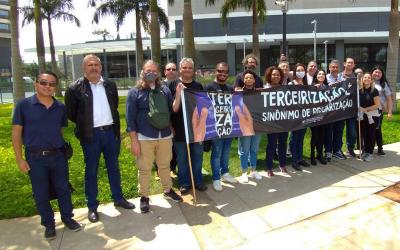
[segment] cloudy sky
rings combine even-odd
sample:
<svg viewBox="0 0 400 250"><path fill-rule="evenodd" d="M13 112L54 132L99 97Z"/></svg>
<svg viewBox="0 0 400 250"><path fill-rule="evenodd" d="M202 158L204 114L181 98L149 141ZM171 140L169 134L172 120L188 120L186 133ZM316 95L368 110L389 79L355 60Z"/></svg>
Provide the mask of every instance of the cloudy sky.
<svg viewBox="0 0 400 250"><path fill-rule="evenodd" d="M94 40L98 40L100 36L91 34L95 30L100 30L107 29L112 37L116 38L117 34L116 28L113 17L108 16L101 19L100 20L99 24L92 23L94 8L87 7L87 0L72 0L75 10L71 12L80 20L81 24L80 28L71 23L66 23L59 21L52 22L53 33L54 37L54 42L56 46L65 45L69 45L75 43L79 43ZM34 24L30 24L21 28L20 37L21 54L25 62L37 61L35 53L25 53L24 50L30 48L35 48L35 29ZM135 26L135 21L134 14L131 14L126 17L124 25L120 29L120 38L126 38L130 37L130 33L134 32ZM45 42L45 46L49 47L48 38L48 29L47 24L43 21L43 26ZM20 0L19 2L20 6L28 5L32 5L32 0ZM166 10L166 1L160 0L159 1L160 6ZM22 21L22 17L20 17L20 22Z"/></svg>

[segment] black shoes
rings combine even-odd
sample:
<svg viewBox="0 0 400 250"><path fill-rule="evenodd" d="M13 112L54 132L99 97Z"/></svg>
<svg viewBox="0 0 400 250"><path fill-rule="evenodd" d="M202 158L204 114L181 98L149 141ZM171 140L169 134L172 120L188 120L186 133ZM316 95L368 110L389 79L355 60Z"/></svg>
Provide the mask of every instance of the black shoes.
<svg viewBox="0 0 400 250"><path fill-rule="evenodd" d="M169 189L171 190L168 192L164 192L163 196L164 196L165 199L167 199L177 202L181 202L183 201L182 197L177 194L173 189Z"/></svg>
<svg viewBox="0 0 400 250"><path fill-rule="evenodd" d="M377 155L378 154L379 156L383 156L387 154L382 150L384 149L378 149Z"/></svg>
<svg viewBox="0 0 400 250"><path fill-rule="evenodd" d="M353 149L348 149L348 154L353 157L356 157L356 155Z"/></svg>
<svg viewBox="0 0 400 250"><path fill-rule="evenodd" d="M305 167L309 167L311 165L304 160L302 160L298 162L298 164Z"/></svg>
<svg viewBox="0 0 400 250"><path fill-rule="evenodd" d="M310 161L311 165L316 166L317 164L316 159L315 158L311 158Z"/></svg>
<svg viewBox="0 0 400 250"><path fill-rule="evenodd" d="M327 159L326 161L325 157L321 156L317 156L317 158L316 158L322 165L326 165L327 163Z"/></svg>
<svg viewBox="0 0 400 250"><path fill-rule="evenodd" d="M125 209L134 209L135 207L135 205L134 204L129 202L124 198L121 199L121 200L114 202L114 206L117 207L121 207Z"/></svg>
<svg viewBox="0 0 400 250"><path fill-rule="evenodd" d="M45 231L44 233L45 239L49 241L55 239L56 237L56 233L55 226L47 226L46 228L45 226Z"/></svg>
<svg viewBox="0 0 400 250"><path fill-rule="evenodd" d="M148 213L150 209L149 200L149 198L147 197L142 196L140 200L140 207L141 213Z"/></svg>
<svg viewBox="0 0 400 250"><path fill-rule="evenodd" d="M196 190L201 191L202 192L207 190L209 188L204 184L200 184L195 186Z"/></svg>
<svg viewBox="0 0 400 250"><path fill-rule="evenodd" d="M88 215L88 220L93 223L99 221L99 215L97 211L95 210L90 210L89 208Z"/></svg>
<svg viewBox="0 0 400 250"><path fill-rule="evenodd" d="M185 195L188 194L191 188L189 187L180 187L179 190L181 194L181 195Z"/></svg>
<svg viewBox="0 0 400 250"><path fill-rule="evenodd" d="M77 231L81 230L81 224L78 223L78 222L71 218L70 220L64 221L63 222L65 226L71 230L76 232Z"/></svg>
<svg viewBox="0 0 400 250"><path fill-rule="evenodd" d="M298 171L302 171L302 169L298 163L294 162L293 161L292 166L293 168Z"/></svg>

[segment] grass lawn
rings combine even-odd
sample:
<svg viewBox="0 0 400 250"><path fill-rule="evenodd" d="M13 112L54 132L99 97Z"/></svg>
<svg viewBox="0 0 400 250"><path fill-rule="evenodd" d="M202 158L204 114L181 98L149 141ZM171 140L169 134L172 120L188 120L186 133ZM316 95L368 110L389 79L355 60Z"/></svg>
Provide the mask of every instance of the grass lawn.
<svg viewBox="0 0 400 250"><path fill-rule="evenodd" d="M31 195L31 186L28 176L19 172L15 159L11 141L11 134L12 104L0 105L0 201L0 219L12 218L37 214L34 202ZM73 186L76 190L72 196L74 207L85 207L86 205L84 194L84 168L83 155L78 141L73 134L74 123L70 123L68 128L64 132L66 138L72 145L75 153L69 163L70 169L70 180ZM138 197L137 183L138 185L137 174L134 159L129 151L130 140L125 131L122 135L122 142L121 153L119 159L123 192L126 198ZM384 142L388 144L400 141L400 115L398 111L393 117L392 122L387 122L386 118L383 124ZM111 202L111 194L109 188L106 170L102 160L99 171L99 194L98 198L101 203ZM240 163L237 154L237 140L234 140L231 150L230 163L230 170L233 175L237 176L241 174ZM266 135L263 135L258 156L258 170L264 169L265 161ZM210 174L205 176L206 182L211 182L210 153L204 153L203 168ZM121 97L120 102L121 127L124 132L126 127L125 114L125 103L126 97ZM310 151L309 147L310 143L310 130L307 130L304 146L304 155L308 158ZM151 193L154 194L162 192L160 183L152 179L151 188ZM57 203L53 201L52 205L58 211ZM177 186L177 180L174 180L174 185ZM399 102L397 110L400 110Z"/></svg>

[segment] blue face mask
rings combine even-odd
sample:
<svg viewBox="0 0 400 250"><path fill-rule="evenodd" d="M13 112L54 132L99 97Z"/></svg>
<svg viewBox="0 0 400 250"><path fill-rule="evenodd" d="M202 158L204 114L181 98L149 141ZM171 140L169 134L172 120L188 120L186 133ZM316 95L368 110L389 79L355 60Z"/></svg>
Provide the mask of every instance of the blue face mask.
<svg viewBox="0 0 400 250"><path fill-rule="evenodd" d="M298 78L304 78L305 74L305 72L303 71L298 71L300 72L296 72L297 79Z"/></svg>
<svg viewBox="0 0 400 250"><path fill-rule="evenodd" d="M143 74L143 79L147 82L153 82L157 79L158 75L158 74L152 72L148 72Z"/></svg>

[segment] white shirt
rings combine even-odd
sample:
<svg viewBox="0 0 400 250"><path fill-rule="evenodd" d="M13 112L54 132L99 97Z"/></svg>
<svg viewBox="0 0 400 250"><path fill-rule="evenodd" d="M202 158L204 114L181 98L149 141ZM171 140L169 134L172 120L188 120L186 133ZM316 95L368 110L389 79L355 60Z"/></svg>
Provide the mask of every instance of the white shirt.
<svg viewBox="0 0 400 250"><path fill-rule="evenodd" d="M103 83L104 82L103 78L100 78L100 81L96 83L90 83L90 85L93 97L93 127L98 127L102 126L111 125L113 124L113 120L111 110L108 101Z"/></svg>
<svg viewBox="0 0 400 250"><path fill-rule="evenodd" d="M313 81L313 76L310 76L307 72L306 77L307 75L307 85L312 85Z"/></svg>

